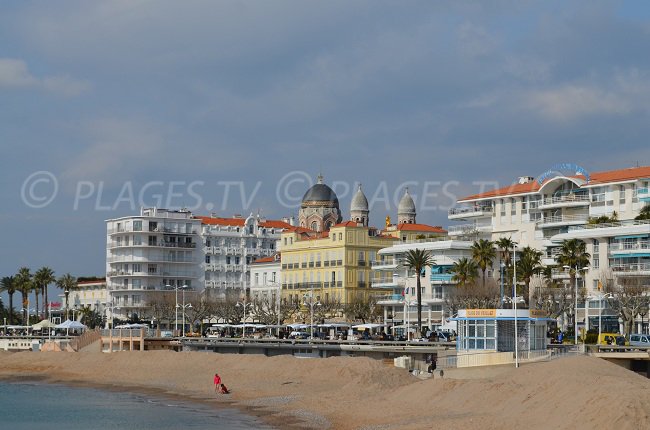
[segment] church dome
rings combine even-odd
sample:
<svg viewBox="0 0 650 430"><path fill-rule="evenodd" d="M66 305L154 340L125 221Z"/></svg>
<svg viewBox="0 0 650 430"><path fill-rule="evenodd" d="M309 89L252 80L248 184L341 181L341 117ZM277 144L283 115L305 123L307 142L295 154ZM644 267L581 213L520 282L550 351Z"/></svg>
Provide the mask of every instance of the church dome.
<svg viewBox="0 0 650 430"><path fill-rule="evenodd" d="M328 202L338 207L338 198L336 194L328 185L324 184L322 176L318 176L318 182L311 187L307 191L303 196L302 203Z"/></svg>
<svg viewBox="0 0 650 430"><path fill-rule="evenodd" d="M398 214L415 214L416 210L415 204L410 194L409 193L407 188L404 194L399 203L398 210Z"/></svg>
<svg viewBox="0 0 650 430"><path fill-rule="evenodd" d="M358 190L354 196L351 203L351 211L369 211L369 206L368 201L365 195L362 190L360 183Z"/></svg>

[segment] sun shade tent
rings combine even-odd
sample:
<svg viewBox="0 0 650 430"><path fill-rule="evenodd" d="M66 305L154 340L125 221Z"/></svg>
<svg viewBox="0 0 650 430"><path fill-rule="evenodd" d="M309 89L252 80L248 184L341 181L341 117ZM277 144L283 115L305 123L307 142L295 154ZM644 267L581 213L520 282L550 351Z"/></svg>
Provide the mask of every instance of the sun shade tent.
<svg viewBox="0 0 650 430"><path fill-rule="evenodd" d="M32 330L41 330L49 328L54 328L55 324L50 321L46 319L44 319L38 323L32 326L31 325Z"/></svg>

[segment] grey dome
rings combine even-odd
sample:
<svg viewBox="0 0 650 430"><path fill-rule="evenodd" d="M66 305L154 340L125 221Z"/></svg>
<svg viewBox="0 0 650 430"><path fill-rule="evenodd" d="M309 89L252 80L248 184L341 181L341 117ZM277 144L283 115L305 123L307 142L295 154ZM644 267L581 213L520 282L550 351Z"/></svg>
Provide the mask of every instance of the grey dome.
<svg viewBox="0 0 650 430"><path fill-rule="evenodd" d="M361 186L359 183L358 191L354 196L351 203L351 211L369 211L369 206L368 201L365 195L362 190Z"/></svg>
<svg viewBox="0 0 650 430"><path fill-rule="evenodd" d="M415 214L416 210L415 204L410 194L409 193L407 188L404 194L399 203L398 210L398 214Z"/></svg>
<svg viewBox="0 0 650 430"><path fill-rule="evenodd" d="M333 203L338 207L338 198L334 191L327 185L322 182L323 180L322 176L318 176L318 182L306 191L303 197L302 201L303 203L310 202L329 202Z"/></svg>

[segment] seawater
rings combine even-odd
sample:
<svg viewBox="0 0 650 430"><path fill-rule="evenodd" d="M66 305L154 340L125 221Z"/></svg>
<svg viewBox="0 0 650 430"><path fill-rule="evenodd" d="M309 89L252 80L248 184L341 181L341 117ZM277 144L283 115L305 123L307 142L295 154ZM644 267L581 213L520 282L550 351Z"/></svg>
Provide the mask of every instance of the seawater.
<svg viewBox="0 0 650 430"><path fill-rule="evenodd" d="M11 383L1 382L0 387L0 428L16 430L52 430L59 429L74 430L101 429L140 430L153 429L158 430L177 429L272 429L256 419L231 408L217 407L181 401L175 399L96 389L71 387L60 385L27 382Z"/></svg>

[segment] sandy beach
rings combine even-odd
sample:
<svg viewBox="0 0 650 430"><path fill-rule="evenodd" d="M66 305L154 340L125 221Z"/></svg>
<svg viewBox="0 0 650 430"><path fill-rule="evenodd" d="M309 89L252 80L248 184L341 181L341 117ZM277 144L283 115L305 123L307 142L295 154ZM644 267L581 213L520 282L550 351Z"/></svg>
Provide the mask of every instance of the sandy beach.
<svg viewBox="0 0 650 430"><path fill-rule="evenodd" d="M0 379L37 378L45 381L89 385L181 396L197 401L228 404L260 417L277 428L389 429L423 429L458 426L468 429L602 429L615 427L619 430L650 428L650 380L613 364L592 357L571 357L520 367L497 367L481 369L454 369L446 371L444 379L421 380L386 362L364 358L299 359L285 356L272 358L255 355L229 355L193 352L144 351L107 354L89 352L73 353L0 353ZM224 382L234 392L226 396L214 394L212 380L215 371L221 375Z"/></svg>

